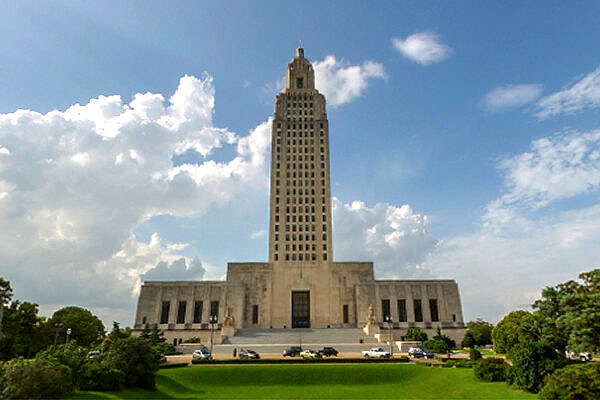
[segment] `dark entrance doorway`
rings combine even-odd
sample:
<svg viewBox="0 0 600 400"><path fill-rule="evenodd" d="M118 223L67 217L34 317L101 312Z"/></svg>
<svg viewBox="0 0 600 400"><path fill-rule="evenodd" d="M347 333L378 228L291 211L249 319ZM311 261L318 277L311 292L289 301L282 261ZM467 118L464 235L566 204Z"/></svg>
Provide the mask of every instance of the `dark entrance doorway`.
<svg viewBox="0 0 600 400"><path fill-rule="evenodd" d="M309 291L292 291L292 328L310 328L310 298Z"/></svg>

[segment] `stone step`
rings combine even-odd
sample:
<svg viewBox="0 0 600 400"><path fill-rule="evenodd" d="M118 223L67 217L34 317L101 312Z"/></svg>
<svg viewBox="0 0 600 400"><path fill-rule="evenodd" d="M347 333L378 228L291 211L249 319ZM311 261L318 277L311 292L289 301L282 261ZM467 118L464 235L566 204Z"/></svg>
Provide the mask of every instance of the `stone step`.
<svg viewBox="0 0 600 400"><path fill-rule="evenodd" d="M362 330L354 328L340 329L336 328L330 329L320 329L302 328L288 329L277 328L273 329L239 329L234 336L228 338L222 343L227 344L247 345L250 344L286 344L290 345L307 344L335 345L336 344L353 344L358 343L362 339L364 343L378 343L375 338L366 336Z"/></svg>

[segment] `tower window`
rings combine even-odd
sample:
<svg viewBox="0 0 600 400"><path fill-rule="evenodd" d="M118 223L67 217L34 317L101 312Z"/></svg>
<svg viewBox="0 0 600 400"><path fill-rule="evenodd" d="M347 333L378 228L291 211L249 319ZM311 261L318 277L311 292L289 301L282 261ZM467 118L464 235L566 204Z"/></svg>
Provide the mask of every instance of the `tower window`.
<svg viewBox="0 0 600 400"><path fill-rule="evenodd" d="M303 78L297 78L297 88L300 89L303 87Z"/></svg>

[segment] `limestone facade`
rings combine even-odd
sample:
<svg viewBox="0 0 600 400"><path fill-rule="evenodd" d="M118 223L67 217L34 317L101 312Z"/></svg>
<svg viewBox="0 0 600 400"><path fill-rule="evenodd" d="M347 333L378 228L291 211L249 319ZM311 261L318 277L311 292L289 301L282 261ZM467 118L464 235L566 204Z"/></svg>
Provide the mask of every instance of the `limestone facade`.
<svg viewBox="0 0 600 400"><path fill-rule="evenodd" d="M387 329L386 315L391 317L394 338L400 339L409 327L418 327L431 331L440 326L444 333L460 341L465 331L458 285L452 280L375 280L373 262L333 262L329 152L329 131L325 97L314 88L314 69L299 47L286 70L286 88L275 98L275 110L272 127L271 184L268 262L228 263L226 281L174 282L144 282L141 288L134 327L139 330L146 324L157 324L168 339L176 343L192 336L207 337L211 327L209 317L215 314L217 323L212 326L220 330L227 315L227 335L235 334L235 328L357 328L366 325L370 306L372 306L375 326Z"/></svg>

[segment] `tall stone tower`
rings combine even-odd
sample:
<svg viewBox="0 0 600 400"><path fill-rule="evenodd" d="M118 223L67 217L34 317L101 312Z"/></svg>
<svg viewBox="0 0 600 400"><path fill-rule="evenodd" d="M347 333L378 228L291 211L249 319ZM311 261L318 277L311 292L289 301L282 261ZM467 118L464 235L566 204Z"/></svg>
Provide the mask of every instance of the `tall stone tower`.
<svg viewBox="0 0 600 400"><path fill-rule="evenodd" d="M332 261L331 216L328 125L325 97L315 89L314 69L311 64L304 56L304 49L300 47L296 50L296 57L291 60L286 69L286 87L275 98L275 110L272 128L270 219L269 244L269 262L284 266L297 266L303 264L327 263Z"/></svg>

